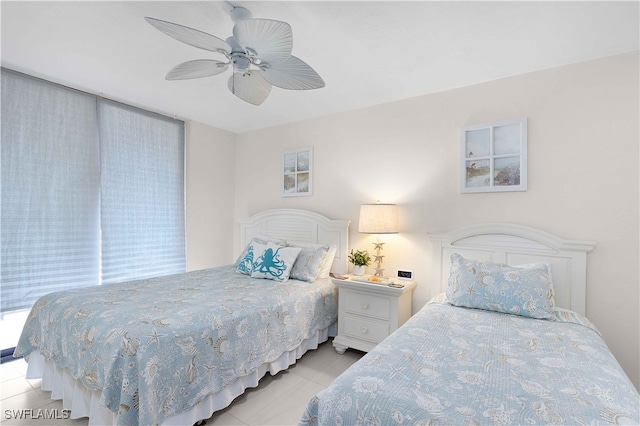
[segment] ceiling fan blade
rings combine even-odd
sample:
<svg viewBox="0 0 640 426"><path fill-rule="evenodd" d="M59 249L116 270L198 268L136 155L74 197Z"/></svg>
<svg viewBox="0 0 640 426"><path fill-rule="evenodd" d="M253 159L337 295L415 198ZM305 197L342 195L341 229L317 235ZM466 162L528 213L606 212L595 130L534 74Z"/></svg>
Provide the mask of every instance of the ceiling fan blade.
<svg viewBox="0 0 640 426"><path fill-rule="evenodd" d="M165 34L179 41L204 50L226 54L231 51L231 47L224 40L212 35L195 29L178 24L149 17L144 17L147 22Z"/></svg>
<svg viewBox="0 0 640 426"><path fill-rule="evenodd" d="M274 63L285 61L290 55L292 50L292 34L291 27L287 23L280 21L264 19L249 19L237 21L233 29L233 35L240 45L251 53L255 53L262 62Z"/></svg>
<svg viewBox="0 0 640 426"><path fill-rule="evenodd" d="M321 88L325 86L325 83L318 73L302 60L292 55L283 62L273 64L263 69L263 75L266 80L273 85L284 89L295 90L305 90Z"/></svg>
<svg viewBox="0 0 640 426"><path fill-rule="evenodd" d="M230 91L235 95L241 99L256 106L261 104L268 96L271 90L272 85L262 77L261 72L257 70L250 70L252 71L233 73L228 80L228 86Z"/></svg>
<svg viewBox="0 0 640 426"><path fill-rule="evenodd" d="M228 12L230 15L231 19L234 23L238 21L252 18L252 13L247 9L239 5L239 3L230 1L225 1L229 8Z"/></svg>
<svg viewBox="0 0 640 426"><path fill-rule="evenodd" d="M185 62L178 65L171 69L166 76L166 80L177 80L192 79L217 75L228 69L228 63L215 60L207 60L204 59L200 60L194 60Z"/></svg>

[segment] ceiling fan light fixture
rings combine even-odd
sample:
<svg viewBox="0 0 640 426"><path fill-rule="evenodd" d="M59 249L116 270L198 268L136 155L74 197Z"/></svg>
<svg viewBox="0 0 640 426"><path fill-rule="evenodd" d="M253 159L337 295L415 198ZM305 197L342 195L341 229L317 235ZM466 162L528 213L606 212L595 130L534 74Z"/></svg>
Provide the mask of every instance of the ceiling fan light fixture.
<svg viewBox="0 0 640 426"><path fill-rule="evenodd" d="M233 35L224 40L210 34L178 24L154 18L146 17L147 22L162 32L177 40L195 47L224 55L228 62L205 59L189 61L178 65L171 69L165 78L169 80L179 80L206 77L222 73L232 64L233 71L228 80L228 88L236 96L245 101L254 105L260 105L270 93L272 86L290 90L306 90L324 87L325 83L315 70L298 58L291 55L293 39L290 25L285 22L267 19L253 19L250 11L230 1L226 1L230 8L229 13L234 23Z"/></svg>
<svg viewBox="0 0 640 426"><path fill-rule="evenodd" d="M248 58L243 54L235 54L237 55L232 54L231 59L231 60L234 65L234 72L243 72L249 70L251 63L250 59Z"/></svg>

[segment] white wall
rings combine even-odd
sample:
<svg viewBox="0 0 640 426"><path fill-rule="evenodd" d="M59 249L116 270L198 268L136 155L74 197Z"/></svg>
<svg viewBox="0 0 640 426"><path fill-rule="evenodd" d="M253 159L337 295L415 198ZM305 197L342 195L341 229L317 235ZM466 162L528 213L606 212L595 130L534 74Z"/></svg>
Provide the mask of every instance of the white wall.
<svg viewBox="0 0 640 426"><path fill-rule="evenodd" d="M352 219L351 246L358 249L372 249L371 238L357 233L359 204L380 201L400 204L402 233L388 236L385 250L387 271L403 268L413 269L419 285L414 295L414 311L428 301L431 253L427 233L449 230L474 223L504 221L537 227L565 239L595 240L598 246L588 257L587 315L599 327L607 343L636 386L640 388L640 287L638 279L639 247L639 157L638 52L538 72L454 90L237 135L235 157L235 218L247 216L268 208L300 208L313 210L335 219ZM461 194L459 190L459 131L464 125L524 116L528 118L529 191L515 193ZM282 198L280 192L282 151L306 145L314 148L314 194L310 197Z"/></svg>
<svg viewBox="0 0 640 426"><path fill-rule="evenodd" d="M196 270L232 263L233 229L234 218L233 207L235 170L234 166L235 134L195 122L188 122L187 126L186 169L186 226L187 270Z"/></svg>

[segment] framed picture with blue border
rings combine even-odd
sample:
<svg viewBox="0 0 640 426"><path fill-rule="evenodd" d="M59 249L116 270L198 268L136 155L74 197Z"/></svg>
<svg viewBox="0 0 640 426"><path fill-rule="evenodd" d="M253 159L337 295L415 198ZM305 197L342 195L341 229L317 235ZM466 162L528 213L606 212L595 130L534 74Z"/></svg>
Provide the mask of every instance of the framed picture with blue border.
<svg viewBox="0 0 640 426"><path fill-rule="evenodd" d="M285 151L283 155L283 165L282 196L308 196L312 195L313 181L312 171L313 161L313 150L309 147L295 149Z"/></svg>

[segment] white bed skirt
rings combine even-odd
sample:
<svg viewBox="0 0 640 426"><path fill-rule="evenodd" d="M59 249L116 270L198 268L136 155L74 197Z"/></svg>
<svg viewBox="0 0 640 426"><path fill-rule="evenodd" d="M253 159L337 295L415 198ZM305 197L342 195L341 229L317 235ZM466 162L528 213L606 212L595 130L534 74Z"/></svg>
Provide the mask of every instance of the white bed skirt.
<svg viewBox="0 0 640 426"><path fill-rule="evenodd" d="M33 352L29 356L26 378L31 379L41 378L41 390L51 391L51 400L62 400L63 408L70 411L70 418L75 419L85 417L89 417L89 425L116 425L114 413L107 409L101 402L101 390L91 391L84 386L81 381L75 379L67 369L59 367L52 361L46 361L39 352ZM310 338L304 341L294 350L284 353L274 361L263 364L253 373L237 379L218 392L209 395L202 401L190 410L164 420L163 425L192 425L203 419L208 419L215 412L227 407L235 398L244 393L245 389L256 387L260 379L268 372L274 375L294 364L308 350L316 349L320 343L326 342L329 336L336 336L336 323L328 328L320 331Z"/></svg>

